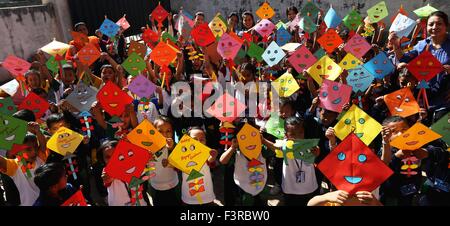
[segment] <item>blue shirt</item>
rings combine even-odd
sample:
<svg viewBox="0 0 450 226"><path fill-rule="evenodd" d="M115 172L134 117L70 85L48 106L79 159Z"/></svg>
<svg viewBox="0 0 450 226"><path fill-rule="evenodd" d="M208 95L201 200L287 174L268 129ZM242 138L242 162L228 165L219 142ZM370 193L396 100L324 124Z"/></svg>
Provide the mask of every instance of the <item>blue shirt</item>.
<svg viewBox="0 0 450 226"><path fill-rule="evenodd" d="M434 57L443 65L450 65L450 36L448 35L446 40L442 44L440 49L436 49L432 46L430 37L424 40L419 41L413 48L414 49L404 54L404 55L400 60L400 62L408 62L415 58L421 53L426 50L427 45L429 45L429 50ZM448 75L446 75L446 72L442 72L436 76L432 79L429 82L430 89L427 90L430 108L435 109L442 107L449 107L450 104L444 100L449 93L450 87L450 80Z"/></svg>

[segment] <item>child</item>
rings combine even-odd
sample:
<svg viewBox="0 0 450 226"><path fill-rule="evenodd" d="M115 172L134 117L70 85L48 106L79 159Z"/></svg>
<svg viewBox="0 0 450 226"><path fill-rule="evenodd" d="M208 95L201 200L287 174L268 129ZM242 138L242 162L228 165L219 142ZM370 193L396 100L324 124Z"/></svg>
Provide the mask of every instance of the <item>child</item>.
<svg viewBox="0 0 450 226"><path fill-rule="evenodd" d="M173 139L174 131L172 127L172 123L170 119L164 116L160 116L153 122L158 131L166 138L167 144L164 148L154 154L154 160L148 164L154 164L154 171L155 175L150 179L150 184L153 191L152 193L153 203L154 206L176 206L181 204L177 186L179 182L178 175L176 171L172 167L168 167L168 160L169 152L173 150L174 146L174 141Z"/></svg>
<svg viewBox="0 0 450 226"><path fill-rule="evenodd" d="M383 122L383 127L382 131L383 143L381 151L381 160L385 162L394 172L394 173L382 186L380 190L381 200L385 205L390 205L411 206L414 200L417 196L420 189L422 172L420 165L421 165L421 160L428 157L428 150L433 147L432 145L412 151L406 150L399 150L396 148L390 146L390 141L403 134L410 127L406 119L398 116L392 116L387 118ZM414 175L410 174L406 175L401 173L401 169L408 165L403 163L407 159L411 160L412 164L418 166L410 170L415 171Z"/></svg>
<svg viewBox="0 0 450 226"><path fill-rule="evenodd" d="M19 192L20 196L21 206L32 206L38 197L39 195L39 189L34 182L34 178L36 169L40 166L44 164L45 156L45 146L46 142L45 138L39 129L38 125L31 123L29 127L29 132L34 132L26 134L23 144L28 147L22 151L27 156L26 161L29 168L26 166L31 174L31 178L27 176L27 171L22 169L21 164L18 158L12 159L7 159L3 157L0 157L0 171L5 174L9 176L14 182ZM38 139L40 144L42 144L38 146Z"/></svg>
<svg viewBox="0 0 450 226"><path fill-rule="evenodd" d="M104 185L107 188L108 196L107 198L109 206L131 206L131 195L128 190L128 184L120 180L112 178L103 170L102 177ZM103 160L106 166L107 165L112 156L117 145L117 140L105 140L101 145L98 150L103 154ZM138 200L141 206L145 206L149 205L148 199L146 195L144 194L142 199Z"/></svg>
<svg viewBox="0 0 450 226"><path fill-rule="evenodd" d="M220 156L220 164L234 166L232 172L234 182L233 180L229 181L225 179L225 187L231 182L234 186L238 185L236 196L240 199L238 205L245 206L243 205L258 206L267 206L267 201L260 195L266 185L262 181L266 182L267 176L268 175L267 171L266 158L272 153L268 153L267 149L262 149L260 154L256 160L261 164L254 167L249 167L250 160L246 157L243 154L239 148L237 139L233 139L231 147ZM253 170L257 171L261 178L252 179ZM262 184L256 185L252 184L252 180ZM260 133L255 136L261 137ZM230 204L234 205L234 201ZM240 132L240 129L236 130ZM229 203L225 204L229 206Z"/></svg>
<svg viewBox="0 0 450 226"><path fill-rule="evenodd" d="M283 171L281 188L284 194L285 205L290 206L305 206L309 200L319 192L319 188L316 177L314 165L303 161L304 160L290 159L288 157L283 165ZM290 140L295 140L308 138L305 135L305 130L303 121L295 117L286 118L285 129L286 133L284 143ZM278 147L273 143L263 138L263 144L273 151L280 148L284 149L286 147ZM317 157L321 151L317 146L310 151Z"/></svg>
<svg viewBox="0 0 450 226"><path fill-rule="evenodd" d="M67 183L67 178L65 168L63 164L59 163L48 163L50 164L45 164L39 167L35 172L34 182L40 188L40 193L38 198L32 206L60 206L77 191L71 185Z"/></svg>
<svg viewBox="0 0 450 226"><path fill-rule="evenodd" d="M185 204L190 205L197 205L212 206L215 199L215 197L209 164L215 162L218 152L212 149L209 157L206 164L205 163L200 172L203 176L197 179L204 181L204 191L193 196L190 193L189 183L186 181L189 175L185 173L182 173L182 184L181 188L182 194L182 200ZM193 127L189 129L188 134L190 137L196 140L205 145L206 145L206 133L202 128L198 127ZM201 196L201 201L199 200L197 196Z"/></svg>
<svg viewBox="0 0 450 226"><path fill-rule="evenodd" d="M309 200L307 206L382 206L379 200L370 192L364 191L360 191L356 192L354 196L350 196L346 191L338 190L337 191L329 192L325 194L316 196Z"/></svg>

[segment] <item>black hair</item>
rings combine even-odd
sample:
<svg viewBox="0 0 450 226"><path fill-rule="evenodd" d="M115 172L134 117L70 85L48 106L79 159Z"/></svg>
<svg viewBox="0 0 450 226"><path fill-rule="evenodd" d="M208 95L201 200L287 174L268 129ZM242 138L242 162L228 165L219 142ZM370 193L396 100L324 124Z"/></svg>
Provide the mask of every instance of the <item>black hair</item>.
<svg viewBox="0 0 450 226"><path fill-rule="evenodd" d="M196 13L195 16L195 17L199 16L203 16L205 19L205 15L204 12L200 11Z"/></svg>
<svg viewBox="0 0 450 226"><path fill-rule="evenodd" d="M293 6L289 6L286 10L286 15L290 14L289 13L289 11L294 11L296 15L297 13L298 15L298 11L297 7Z"/></svg>
<svg viewBox="0 0 450 226"><path fill-rule="evenodd" d="M243 63L241 67L241 71L249 71L252 75L256 76L257 71L256 67L253 64L246 62L244 63Z"/></svg>
<svg viewBox="0 0 450 226"><path fill-rule="evenodd" d="M382 125L384 125L384 126L390 123L395 122L404 122L408 124L408 121L406 119L399 116L389 116L391 117L387 117L383 122Z"/></svg>
<svg viewBox="0 0 450 226"><path fill-rule="evenodd" d="M24 138L24 142L22 143L35 142L33 143L37 145L37 136L35 134L28 132L27 132Z"/></svg>
<svg viewBox="0 0 450 226"><path fill-rule="evenodd" d="M189 136L190 134L190 132L194 130L200 130L204 132L205 134L206 132L202 127L198 126L192 126L188 128L187 133Z"/></svg>
<svg viewBox="0 0 450 226"><path fill-rule="evenodd" d="M52 114L47 118L46 123L47 127L50 128L51 128L52 125L59 122L64 121L65 121L65 118L63 114Z"/></svg>
<svg viewBox="0 0 450 226"><path fill-rule="evenodd" d="M237 12L232 12L228 15L228 19L229 19L234 16L238 19L238 23L239 21L239 17Z"/></svg>
<svg viewBox="0 0 450 226"><path fill-rule="evenodd" d="M117 146L118 142L116 139L111 139L107 138L107 139L102 140L100 145L98 149L99 152L103 152L106 148L111 147L115 148Z"/></svg>
<svg viewBox="0 0 450 226"><path fill-rule="evenodd" d="M51 163L45 164L37 168L35 172L34 182L40 190L42 192L47 192L50 188L51 187L57 184L58 184L62 177L64 177L66 173L64 164L57 162L53 162L55 163Z"/></svg>
<svg viewBox="0 0 450 226"><path fill-rule="evenodd" d="M293 109L295 109L295 103L292 99L288 98L280 98L280 107L282 107L286 105L292 106L290 107Z"/></svg>
<svg viewBox="0 0 450 226"><path fill-rule="evenodd" d="M114 70L115 73L115 70L113 66L109 64L105 64L101 66L100 71L101 71L106 68L112 68L110 69Z"/></svg>
<svg viewBox="0 0 450 226"><path fill-rule="evenodd" d="M38 95L44 94L47 95L47 91L46 93L45 89L41 88L34 88L33 87L32 92Z"/></svg>
<svg viewBox="0 0 450 226"><path fill-rule="evenodd" d="M31 69L27 71L24 75L25 79L26 77L27 79L30 74L34 74L38 75L39 78L40 76L40 72L39 71L34 69Z"/></svg>
<svg viewBox="0 0 450 226"><path fill-rule="evenodd" d="M245 29L244 24L244 16L249 16L251 17L253 21L253 25L251 26L255 26L256 22L253 15L250 11L244 11L246 12L242 13L242 23L241 27L242 25L242 30L243 30Z"/></svg>
<svg viewBox="0 0 450 226"><path fill-rule="evenodd" d="M285 121L285 128L286 130L287 126L294 126L298 127L303 128L304 122L303 120L295 116L294 116L287 118Z"/></svg>
<svg viewBox="0 0 450 226"><path fill-rule="evenodd" d="M35 115L31 110L26 109L22 109L13 114L12 117L23 120L27 122L32 122L36 120Z"/></svg>
<svg viewBox="0 0 450 226"><path fill-rule="evenodd" d="M74 25L74 30L76 31L80 31L78 30L80 26L86 26L87 27L86 23L82 22L80 22Z"/></svg>
<svg viewBox="0 0 450 226"><path fill-rule="evenodd" d="M444 22L444 23L448 29L449 23L448 15L445 12L441 11L436 11L432 13L431 13L428 18L428 19L432 17L432 16L436 16L441 18Z"/></svg>
<svg viewBox="0 0 450 226"><path fill-rule="evenodd" d="M156 124L156 121L162 121L168 123L173 126L174 125L172 120L168 117L166 116L161 115L159 116L155 119L154 124Z"/></svg>

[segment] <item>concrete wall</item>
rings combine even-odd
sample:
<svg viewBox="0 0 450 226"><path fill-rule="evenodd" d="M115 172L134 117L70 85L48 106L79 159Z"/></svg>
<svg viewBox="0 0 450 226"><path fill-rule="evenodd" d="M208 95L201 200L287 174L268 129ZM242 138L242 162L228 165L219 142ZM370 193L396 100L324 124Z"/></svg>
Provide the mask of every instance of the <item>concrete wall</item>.
<svg viewBox="0 0 450 226"><path fill-rule="evenodd" d="M254 12L259 8L259 5L265 0L172 0L171 3L172 9L176 11L182 7L193 15L198 11L202 11L206 13L206 18L209 22L217 12L221 12L224 15L228 15L230 12L235 11L241 13L247 10ZM366 14L366 10L382 0L313 0L320 8L327 11L331 2L334 9L343 17L355 6L364 15ZM390 15L394 15L402 4L407 11L411 12L415 9L419 8L429 2L432 6L449 14L450 12L450 1L446 0L412 0L408 1L400 0L386 0L387 5ZM293 5L300 9L308 0L269 0L269 2L276 12L275 21L281 20L286 21L287 17L285 11L286 7ZM415 14L410 17L416 18Z"/></svg>

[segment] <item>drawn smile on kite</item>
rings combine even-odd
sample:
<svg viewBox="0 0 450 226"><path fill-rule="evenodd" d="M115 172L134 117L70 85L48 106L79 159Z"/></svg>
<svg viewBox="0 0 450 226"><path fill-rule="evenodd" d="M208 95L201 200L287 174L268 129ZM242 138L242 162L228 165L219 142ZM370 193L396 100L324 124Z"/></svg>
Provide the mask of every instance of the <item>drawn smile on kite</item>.
<svg viewBox="0 0 450 226"><path fill-rule="evenodd" d="M254 145L249 145L251 146L247 146L246 149L249 150L253 150L258 146Z"/></svg>
<svg viewBox="0 0 450 226"><path fill-rule="evenodd" d="M135 172L136 168L137 167L133 167L129 169L125 172L128 174L133 174Z"/></svg>
<svg viewBox="0 0 450 226"><path fill-rule="evenodd" d="M5 138L5 140L9 141L13 141L15 139L16 135L12 135L10 136Z"/></svg>
<svg viewBox="0 0 450 226"><path fill-rule="evenodd" d="M197 165L197 163L193 161L191 161L187 163L186 167L193 167Z"/></svg>

